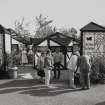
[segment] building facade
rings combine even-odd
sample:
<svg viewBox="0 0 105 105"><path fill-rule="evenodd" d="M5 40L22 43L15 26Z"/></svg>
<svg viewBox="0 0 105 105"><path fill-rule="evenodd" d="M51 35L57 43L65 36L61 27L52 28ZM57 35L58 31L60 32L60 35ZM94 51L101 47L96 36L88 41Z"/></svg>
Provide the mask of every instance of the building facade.
<svg viewBox="0 0 105 105"><path fill-rule="evenodd" d="M80 30L81 32L81 56L83 54L87 54L88 55L97 57L98 56L105 56L105 27L99 25L93 22L90 23L85 26Z"/></svg>

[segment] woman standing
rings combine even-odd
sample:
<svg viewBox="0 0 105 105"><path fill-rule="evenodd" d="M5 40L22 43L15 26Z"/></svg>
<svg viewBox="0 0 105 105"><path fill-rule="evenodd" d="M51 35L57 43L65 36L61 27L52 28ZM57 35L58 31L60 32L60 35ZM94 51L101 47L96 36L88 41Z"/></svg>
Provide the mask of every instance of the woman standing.
<svg viewBox="0 0 105 105"><path fill-rule="evenodd" d="M44 63L45 70L44 68L45 72L45 85L48 86L50 85L51 71L53 67L53 56L51 55L51 51L48 49L46 52L46 55Z"/></svg>
<svg viewBox="0 0 105 105"><path fill-rule="evenodd" d="M25 47L22 51L21 57L22 61L22 65L27 64L28 63L27 54L26 48Z"/></svg>
<svg viewBox="0 0 105 105"><path fill-rule="evenodd" d="M34 57L33 59L34 55L34 54L31 48L30 48L27 55L28 55L28 62L29 64L33 64L33 63Z"/></svg>

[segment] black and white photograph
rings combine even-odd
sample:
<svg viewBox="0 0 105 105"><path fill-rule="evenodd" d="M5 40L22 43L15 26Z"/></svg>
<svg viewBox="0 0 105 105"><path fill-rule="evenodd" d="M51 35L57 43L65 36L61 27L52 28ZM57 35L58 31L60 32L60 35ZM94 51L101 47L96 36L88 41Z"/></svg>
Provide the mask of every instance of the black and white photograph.
<svg viewBox="0 0 105 105"><path fill-rule="evenodd" d="M0 55L0 105L105 105L105 42L105 0L0 0Z"/></svg>

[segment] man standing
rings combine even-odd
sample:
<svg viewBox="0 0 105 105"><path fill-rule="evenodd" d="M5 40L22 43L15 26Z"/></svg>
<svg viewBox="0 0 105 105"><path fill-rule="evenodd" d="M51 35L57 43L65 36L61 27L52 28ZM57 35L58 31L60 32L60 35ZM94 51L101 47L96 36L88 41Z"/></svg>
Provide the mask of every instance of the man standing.
<svg viewBox="0 0 105 105"><path fill-rule="evenodd" d="M46 55L44 61L44 65L45 69L44 67L45 75L45 85L49 87L50 87L50 81L51 75L51 71L53 67L53 58L51 54L51 51L49 49L46 51Z"/></svg>
<svg viewBox="0 0 105 105"><path fill-rule="evenodd" d="M89 56L87 55L82 55L84 56L80 56L78 60L78 62L80 70L80 79L83 91L85 88L86 86L88 90L90 87L90 67L91 69L90 61L91 61Z"/></svg>
<svg viewBox="0 0 105 105"><path fill-rule="evenodd" d="M74 84L74 72L75 72L77 68L77 64L79 53L77 52L73 52L73 54L71 56L70 60L67 65L67 67L69 71L69 87L73 89L75 89L76 88Z"/></svg>
<svg viewBox="0 0 105 105"><path fill-rule="evenodd" d="M60 77L60 66L62 66L61 61L62 63L62 55L59 48L57 49L56 50L54 54L53 53L54 61L54 79L56 79L56 72L58 71L57 79L61 78Z"/></svg>
<svg viewBox="0 0 105 105"><path fill-rule="evenodd" d="M44 80L45 74L44 69L44 65L45 53L43 52L41 52L41 54L38 59L37 62L38 74L40 77L40 82L43 82Z"/></svg>

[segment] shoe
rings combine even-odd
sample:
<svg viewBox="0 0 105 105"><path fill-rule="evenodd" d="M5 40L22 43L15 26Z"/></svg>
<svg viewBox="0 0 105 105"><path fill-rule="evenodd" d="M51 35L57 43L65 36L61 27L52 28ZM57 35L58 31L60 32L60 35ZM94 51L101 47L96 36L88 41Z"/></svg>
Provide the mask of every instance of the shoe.
<svg viewBox="0 0 105 105"><path fill-rule="evenodd" d="M53 77L53 79L56 79L56 77Z"/></svg>
<svg viewBox="0 0 105 105"><path fill-rule="evenodd" d="M75 89L76 89L76 86L71 86L68 88Z"/></svg>
<svg viewBox="0 0 105 105"><path fill-rule="evenodd" d="M43 83L45 83L41 80L38 82Z"/></svg>
<svg viewBox="0 0 105 105"><path fill-rule="evenodd" d="M57 88L55 87L51 85L47 86L49 88Z"/></svg>
<svg viewBox="0 0 105 105"><path fill-rule="evenodd" d="M59 80L60 78L61 77L56 78Z"/></svg>
<svg viewBox="0 0 105 105"><path fill-rule="evenodd" d="M87 87L87 90L91 89L89 88L91 87Z"/></svg>
<svg viewBox="0 0 105 105"><path fill-rule="evenodd" d="M80 89L85 90L85 88L83 87Z"/></svg>
<svg viewBox="0 0 105 105"><path fill-rule="evenodd" d="M52 86L51 85L47 85L48 88L52 88Z"/></svg>

